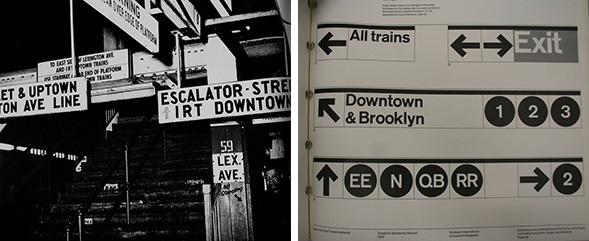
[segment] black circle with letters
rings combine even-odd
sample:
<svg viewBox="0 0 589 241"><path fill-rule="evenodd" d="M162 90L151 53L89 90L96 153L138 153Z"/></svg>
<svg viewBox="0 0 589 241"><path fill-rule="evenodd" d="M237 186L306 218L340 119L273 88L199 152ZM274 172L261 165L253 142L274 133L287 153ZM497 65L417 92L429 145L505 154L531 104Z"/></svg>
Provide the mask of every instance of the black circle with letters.
<svg viewBox="0 0 589 241"><path fill-rule="evenodd" d="M485 106L485 115L488 122L495 126L500 127L504 127L510 124L513 120L515 116L515 108L512 102L507 98L503 96L495 96L488 101Z"/></svg>
<svg viewBox="0 0 589 241"><path fill-rule="evenodd" d="M569 97L561 97L557 99L552 103L551 110L551 115L553 120L559 125L563 127L569 127L575 124L578 120L580 116L580 110L579 106L576 101Z"/></svg>
<svg viewBox="0 0 589 241"><path fill-rule="evenodd" d="M560 193L568 195L575 193L580 187L582 182L582 176L580 170L575 166L571 164L566 163L566 164L559 165L556 169L553 174L553 182L554 186Z"/></svg>
<svg viewBox="0 0 589 241"><path fill-rule="evenodd" d="M547 118L548 114L548 110L546 105L543 100L538 97L534 96L530 96L523 99L520 103L518 107L518 115L521 121L526 125L531 127L535 127L539 126L543 124Z"/></svg>
<svg viewBox="0 0 589 241"><path fill-rule="evenodd" d="M448 178L446 172L440 167L436 165L428 165L421 168L416 176L416 185L418 189L424 196L431 197L436 197L442 194L446 190Z"/></svg>
<svg viewBox="0 0 589 241"><path fill-rule="evenodd" d="M393 165L388 167L382 172L380 180L380 184L382 189L388 196L397 198L404 196L411 190L413 179L410 171L405 167L401 165ZM394 175L397 178L393 178Z"/></svg>
<svg viewBox="0 0 589 241"><path fill-rule="evenodd" d="M348 192L352 195L356 197L365 197L369 195L373 192L376 187L377 182L375 172L369 166L362 164L358 164L353 166L346 172L345 177L345 186Z"/></svg>
<svg viewBox="0 0 589 241"><path fill-rule="evenodd" d="M465 164L460 166L453 171L451 179L453 188L458 194L462 196L469 197L474 195L479 192L482 187L483 182L483 178L482 174L478 168L469 164Z"/></svg>

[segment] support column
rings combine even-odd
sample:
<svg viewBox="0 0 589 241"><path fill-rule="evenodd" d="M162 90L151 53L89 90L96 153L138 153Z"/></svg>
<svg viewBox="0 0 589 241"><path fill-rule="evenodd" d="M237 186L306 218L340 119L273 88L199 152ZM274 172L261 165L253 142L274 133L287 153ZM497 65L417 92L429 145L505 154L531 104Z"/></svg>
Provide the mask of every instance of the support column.
<svg viewBox="0 0 589 241"><path fill-rule="evenodd" d="M222 231L219 240L253 240L253 220L251 204L251 190L249 178L247 150L244 135L244 131L240 125L235 122L227 122L229 123L215 124L211 125L212 156L213 172L213 183L220 183L220 190L216 190L219 194L216 198L214 208L218 212L217 221Z"/></svg>

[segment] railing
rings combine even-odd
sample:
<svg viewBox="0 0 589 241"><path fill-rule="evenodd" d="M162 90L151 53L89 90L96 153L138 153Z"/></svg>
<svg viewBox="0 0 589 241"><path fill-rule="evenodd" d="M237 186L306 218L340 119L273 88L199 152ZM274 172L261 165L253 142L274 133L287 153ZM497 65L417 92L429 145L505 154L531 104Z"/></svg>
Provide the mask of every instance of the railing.
<svg viewBox="0 0 589 241"><path fill-rule="evenodd" d="M39 170L47 164L50 158L53 158L54 153L56 153L59 148L66 140L70 140L71 135L77 132L79 127L82 124L78 122L76 125L69 129L70 131L66 133L56 142L54 144L51 149L48 149L46 155L42 156L41 160L27 173L15 187L8 194L4 200L0 204L0 213L3 213L4 209L8 206L8 204L12 202L17 193L19 193L24 186L36 175ZM37 157L34 155L30 155L30 158ZM28 148L25 153L29 152L30 148Z"/></svg>
<svg viewBox="0 0 589 241"><path fill-rule="evenodd" d="M93 203L94 203L108 181L111 180L118 167L123 160L125 160L126 178L126 182L125 187L126 191L121 194L126 193L127 199L127 224L129 224L129 209L130 205L129 198L129 190L128 155L128 148L135 143L140 133L148 124L153 117L150 115L146 115L142 121L140 126L130 137L125 146L125 154L124 158L117 158L113 160L99 182L77 210L76 217L72 218L66 227L66 240L69 241L71 228L73 223L77 222L78 236L78 240L83 241L83 216L89 209ZM112 214L106 222L109 222L119 205L113 205ZM134 175L137 175L139 171L144 165L146 158L144 158ZM151 152L150 151L145 154L150 156ZM99 233L98 238L103 234ZM154 142L158 142L156 137ZM151 151L154 148L150 148Z"/></svg>

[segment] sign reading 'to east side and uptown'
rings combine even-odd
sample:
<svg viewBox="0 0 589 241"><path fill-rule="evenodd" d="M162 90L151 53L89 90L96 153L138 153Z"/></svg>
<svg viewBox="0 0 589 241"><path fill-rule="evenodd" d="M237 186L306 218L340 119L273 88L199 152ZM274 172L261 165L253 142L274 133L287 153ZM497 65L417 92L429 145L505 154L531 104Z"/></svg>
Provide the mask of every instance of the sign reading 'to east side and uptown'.
<svg viewBox="0 0 589 241"><path fill-rule="evenodd" d="M131 0L84 0L87 3L112 22L119 27L142 45L151 52L155 53L159 52L159 30L157 20L151 16L151 14L135 1Z"/></svg>
<svg viewBox="0 0 589 241"><path fill-rule="evenodd" d="M270 113L289 111L291 106L290 91L290 78L274 78L270 79L261 79L235 82L213 85L167 90L158 92L159 123L166 123L197 120Z"/></svg>
<svg viewBox="0 0 589 241"><path fill-rule="evenodd" d="M58 113L87 110L88 106L88 97L87 93L88 89L87 81L83 76L82 77L46 82L38 82L34 83L0 88L0 118L28 116L43 114Z"/></svg>
<svg viewBox="0 0 589 241"><path fill-rule="evenodd" d="M87 80L91 82L98 81L102 81L117 80L129 78L130 74L129 54L127 49L123 49L121 50L111 51L86 55L78 57L78 66L80 75L85 76ZM37 70L38 81L52 81L72 78L72 63L71 58L66 58L38 63Z"/></svg>

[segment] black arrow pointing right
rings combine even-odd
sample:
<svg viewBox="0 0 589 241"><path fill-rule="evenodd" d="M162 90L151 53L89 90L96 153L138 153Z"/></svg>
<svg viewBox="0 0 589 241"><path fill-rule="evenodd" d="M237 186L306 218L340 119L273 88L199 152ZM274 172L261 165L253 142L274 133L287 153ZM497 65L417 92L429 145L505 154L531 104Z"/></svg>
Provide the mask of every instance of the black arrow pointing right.
<svg viewBox="0 0 589 241"><path fill-rule="evenodd" d="M319 99L318 115L319 117L323 117L325 112L327 112L327 113L334 122L337 122L340 118L337 114L331 107L330 105L334 105L335 103L335 98L330 98L328 99Z"/></svg>
<svg viewBox="0 0 589 241"><path fill-rule="evenodd" d="M332 51L331 46L346 46L346 40L330 40L333 36L334 35L330 32L328 32L320 41L318 44L318 45L328 56Z"/></svg>
<svg viewBox="0 0 589 241"><path fill-rule="evenodd" d="M329 196L329 180L330 178L333 182L334 181L338 179L338 177L330 168L327 164L319 171L319 172L316 177L320 182L322 178L323 180L323 196Z"/></svg>
<svg viewBox="0 0 589 241"><path fill-rule="evenodd" d="M463 49L479 49L480 47L480 43L476 42L464 42L465 39L466 41L466 35L465 37L462 33L450 46L462 57L463 57L468 53Z"/></svg>
<svg viewBox="0 0 589 241"><path fill-rule="evenodd" d="M538 192L542 189L545 184L549 181L549 179L537 166L534 170L534 173L538 176L524 176L520 177L520 183L537 183L534 187L534 189Z"/></svg>
<svg viewBox="0 0 589 241"><path fill-rule="evenodd" d="M501 57L502 57L511 49L513 45L501 34L498 34L500 35L496 38L501 42L490 42L492 43L486 42L482 46L486 49L500 49L500 51L496 53Z"/></svg>

